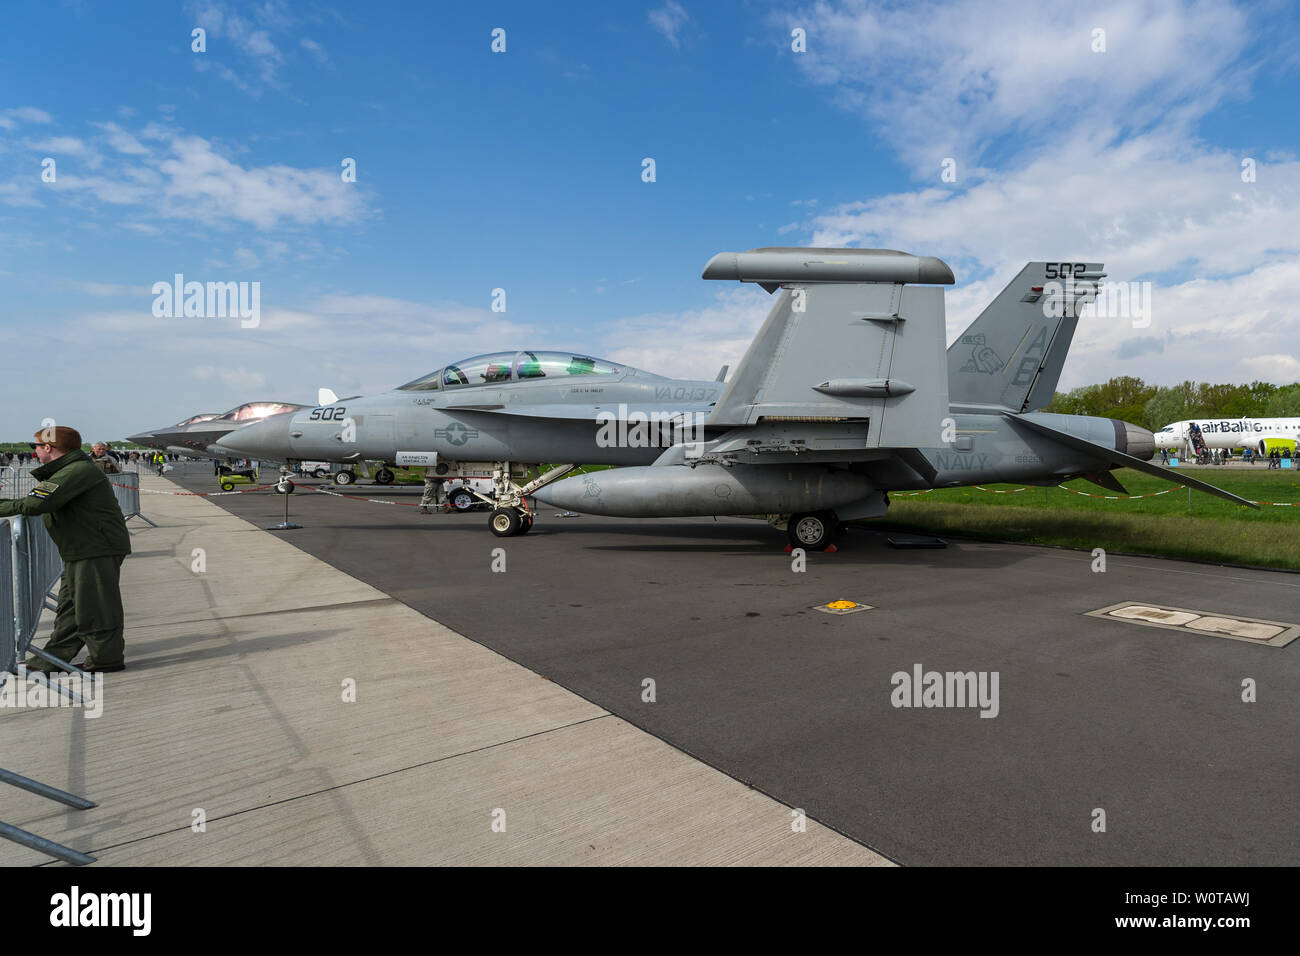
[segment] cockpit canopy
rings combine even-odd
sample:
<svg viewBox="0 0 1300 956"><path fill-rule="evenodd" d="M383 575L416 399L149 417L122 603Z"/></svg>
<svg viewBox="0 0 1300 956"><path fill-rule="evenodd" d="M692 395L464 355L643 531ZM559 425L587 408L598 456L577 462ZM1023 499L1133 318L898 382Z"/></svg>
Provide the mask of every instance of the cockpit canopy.
<svg viewBox="0 0 1300 956"><path fill-rule="evenodd" d="M220 416L218 420L225 422L234 422L241 423L259 420L278 414L302 409L309 406L276 402L252 402L237 407Z"/></svg>
<svg viewBox="0 0 1300 956"><path fill-rule="evenodd" d="M399 387L399 390L423 391L549 378L557 379L575 376L610 375L625 371L625 366L579 354L565 352L521 351L517 352L502 352L476 356L454 363Z"/></svg>
<svg viewBox="0 0 1300 956"><path fill-rule="evenodd" d="M218 413L202 413L191 417L171 427L178 428L193 424L209 421L218 418Z"/></svg>

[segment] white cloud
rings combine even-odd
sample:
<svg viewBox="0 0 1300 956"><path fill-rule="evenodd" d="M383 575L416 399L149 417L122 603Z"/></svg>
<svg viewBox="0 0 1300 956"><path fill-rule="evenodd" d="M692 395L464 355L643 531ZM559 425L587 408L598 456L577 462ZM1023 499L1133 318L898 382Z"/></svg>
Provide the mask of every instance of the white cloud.
<svg viewBox="0 0 1300 956"><path fill-rule="evenodd" d="M678 32L690 18L685 9L675 0L667 0L664 7L652 10L648 14L648 21L654 29L660 33L677 49L680 45Z"/></svg>
<svg viewBox="0 0 1300 956"><path fill-rule="evenodd" d="M206 381L213 380L219 381L228 388L236 390L249 391L256 389L262 389L266 382L266 377L263 373L242 368L228 368L208 365L204 365L193 369L193 374L200 380Z"/></svg>
<svg viewBox="0 0 1300 956"><path fill-rule="evenodd" d="M1265 380L1287 383L1300 381L1300 360L1294 354L1275 354L1254 356L1241 360L1244 366L1263 376Z"/></svg>
<svg viewBox="0 0 1300 956"><path fill-rule="evenodd" d="M44 153L50 153L70 155L80 155L86 152L86 145L82 140L68 136L60 136L27 143L28 148Z"/></svg>
<svg viewBox="0 0 1300 956"><path fill-rule="evenodd" d="M159 164L159 170L168 180L163 193L170 215L188 217L207 222L230 218L268 229L282 222L302 224L350 221L360 217L362 205L357 190L332 170L304 170L285 165L244 168L219 155L208 141L192 136L172 140L172 157Z"/></svg>
<svg viewBox="0 0 1300 956"><path fill-rule="evenodd" d="M1295 210L1300 207L1300 161L1294 158L1259 166L1257 183L1242 183L1238 155L1189 142L1179 132L1159 131L1137 136L1116 147L1085 140L1069 142L963 190L925 188L842 205L810 220L813 245L863 244L940 255L955 262L1010 264L1016 260L1086 257L1105 260L1129 278L1181 267L1220 275L1250 269L1281 254L1300 253L1300 234L1294 227Z"/></svg>
<svg viewBox="0 0 1300 956"><path fill-rule="evenodd" d="M261 84L268 86L278 86L277 74L285 58L272 40L268 29L262 28L237 12L229 5L211 0L187 3L186 10L193 18L196 25L204 28L208 33L207 52L196 56L217 58L223 53L221 44L213 41L229 40L242 56L252 61ZM253 87L245 83L239 73L222 64L219 69L219 74L247 91L253 91ZM264 14L274 8L270 3L254 13L263 14L261 26L270 25L280 27L287 25L279 16L272 23L267 23ZM207 60L196 60L196 64L206 68Z"/></svg>
<svg viewBox="0 0 1300 956"><path fill-rule="evenodd" d="M723 364L729 364L733 372L775 300L754 286L746 285L717 290L712 304L701 309L687 311L676 315L652 314L622 319L610 325L614 330L606 335L595 350L604 358L674 378L713 379Z"/></svg>
<svg viewBox="0 0 1300 956"><path fill-rule="evenodd" d="M59 137L28 145L38 151L88 155L81 165L95 170L93 176L60 163L57 182L48 185L57 194L85 196L106 204L138 207L137 220L164 219L206 223L236 222L268 231L279 227L356 222L369 214L363 189L342 182L335 169L302 169L282 164L262 166L242 165L229 158L211 141L152 124L133 134L113 123L96 124L103 132L95 142L105 142L115 151L105 159L90 151L82 139ZM19 182L0 187L0 200L11 205L39 205L31 190ZM138 220L129 227L146 234L156 234L156 228ZM276 257L282 257L289 247L281 245Z"/></svg>
<svg viewBox="0 0 1300 956"><path fill-rule="evenodd" d="M116 151L131 155L147 155L150 151L138 139L116 124L111 122L92 124L105 131L108 144Z"/></svg>
<svg viewBox="0 0 1300 956"><path fill-rule="evenodd" d="M52 117L48 112L29 106L0 110L0 129L12 130L22 122L46 124L52 122Z"/></svg>
<svg viewBox="0 0 1300 956"><path fill-rule="evenodd" d="M1099 5L1072 5L1046 12L1036 0L965 0L869 6L861 0L838 3L820 2L774 19L808 29L808 51L793 58L813 81L831 87L838 102L879 124L920 175L937 178L941 158L955 157L959 168L973 175L990 146L1031 149L1078 134L1135 132L1154 122L1169 123L1185 108L1197 117L1243 89L1248 71L1234 64L1249 36L1246 14L1225 0L1117 0ZM1105 30L1106 52L1093 52L1095 28Z"/></svg>
<svg viewBox="0 0 1300 956"><path fill-rule="evenodd" d="M17 207L40 207L44 205L35 197L35 192L39 185L34 176L30 181L13 181L9 183L0 183L0 201L7 205Z"/></svg>
<svg viewBox="0 0 1300 956"><path fill-rule="evenodd" d="M319 62L324 64L329 62L329 57L322 45L316 41L309 38L305 37L300 40L300 45L305 49Z"/></svg>
<svg viewBox="0 0 1300 956"><path fill-rule="evenodd" d="M964 0L879 7L852 0L842 3L819 2L780 19L808 29L809 53L794 59L833 99L877 129L927 185L834 206L781 231L807 231L811 245L895 248L945 258L963 283L946 296L950 340L1030 259L1106 261L1110 282L1150 279L1155 283L1153 325L1141 330L1120 319L1082 321L1062 381L1063 388L1126 373L1163 383L1196 377L1224 382L1267 368L1286 377L1300 337L1300 270L1291 266L1300 250L1294 219L1300 204L1300 159L1284 153L1255 154L1257 181L1242 182L1242 153L1200 139L1196 125L1211 109L1249 93L1248 80L1265 65L1242 54L1268 8L1240 8L1224 0L1153 0L1062 9L1049 18L1027 0ZM957 162L957 182L941 181L941 161L950 156ZM1106 30L1106 53L1092 52L1095 28Z"/></svg>

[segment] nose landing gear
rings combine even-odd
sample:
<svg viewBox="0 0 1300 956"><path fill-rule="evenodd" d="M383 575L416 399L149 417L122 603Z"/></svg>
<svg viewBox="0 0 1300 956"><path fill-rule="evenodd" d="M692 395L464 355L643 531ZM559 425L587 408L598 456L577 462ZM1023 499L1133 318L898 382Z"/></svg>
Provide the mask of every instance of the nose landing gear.
<svg viewBox="0 0 1300 956"><path fill-rule="evenodd" d="M533 516L526 506L524 499L537 490L566 475L577 466L572 464L558 465L527 484L520 485L511 478L511 464L507 462L495 462L493 468L493 479L495 488L494 503L495 507L489 518L489 528L495 536L504 537L526 534L532 529Z"/></svg>

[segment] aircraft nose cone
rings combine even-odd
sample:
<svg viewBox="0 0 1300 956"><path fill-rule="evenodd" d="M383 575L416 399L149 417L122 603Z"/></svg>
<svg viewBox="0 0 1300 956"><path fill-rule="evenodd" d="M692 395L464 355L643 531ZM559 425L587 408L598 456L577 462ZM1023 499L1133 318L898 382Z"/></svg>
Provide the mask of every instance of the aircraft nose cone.
<svg viewBox="0 0 1300 956"><path fill-rule="evenodd" d="M144 432L135 435L127 436L126 441L135 444L147 444L148 441L154 437L154 433Z"/></svg>
<svg viewBox="0 0 1300 956"><path fill-rule="evenodd" d="M238 429L222 437L219 442L222 447L236 452L248 458L267 458L285 461L289 456L289 424L287 416L273 416L262 421L254 423Z"/></svg>

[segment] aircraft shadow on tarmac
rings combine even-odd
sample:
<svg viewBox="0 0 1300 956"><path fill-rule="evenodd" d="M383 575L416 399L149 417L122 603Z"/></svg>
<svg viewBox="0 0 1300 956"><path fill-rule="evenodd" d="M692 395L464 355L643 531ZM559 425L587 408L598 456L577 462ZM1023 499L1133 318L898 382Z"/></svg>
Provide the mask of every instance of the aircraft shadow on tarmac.
<svg viewBox="0 0 1300 956"><path fill-rule="evenodd" d="M635 536L663 538L681 537L681 543L582 544L588 550L619 552L716 553L731 556L749 555L764 557L782 553L787 543L781 532L755 521L752 531L736 524L671 524L662 521L656 523L569 525L551 530L549 525L538 524L528 537L548 537L562 534ZM969 548L953 542L945 549L895 549L886 539L902 534L892 529L852 527L839 542L839 550L832 554L808 553L809 561L875 565L884 562L921 567L948 568L987 568L1009 566L1029 559L1032 553L1024 546L990 544L986 547ZM978 545L985 542L967 542Z"/></svg>

